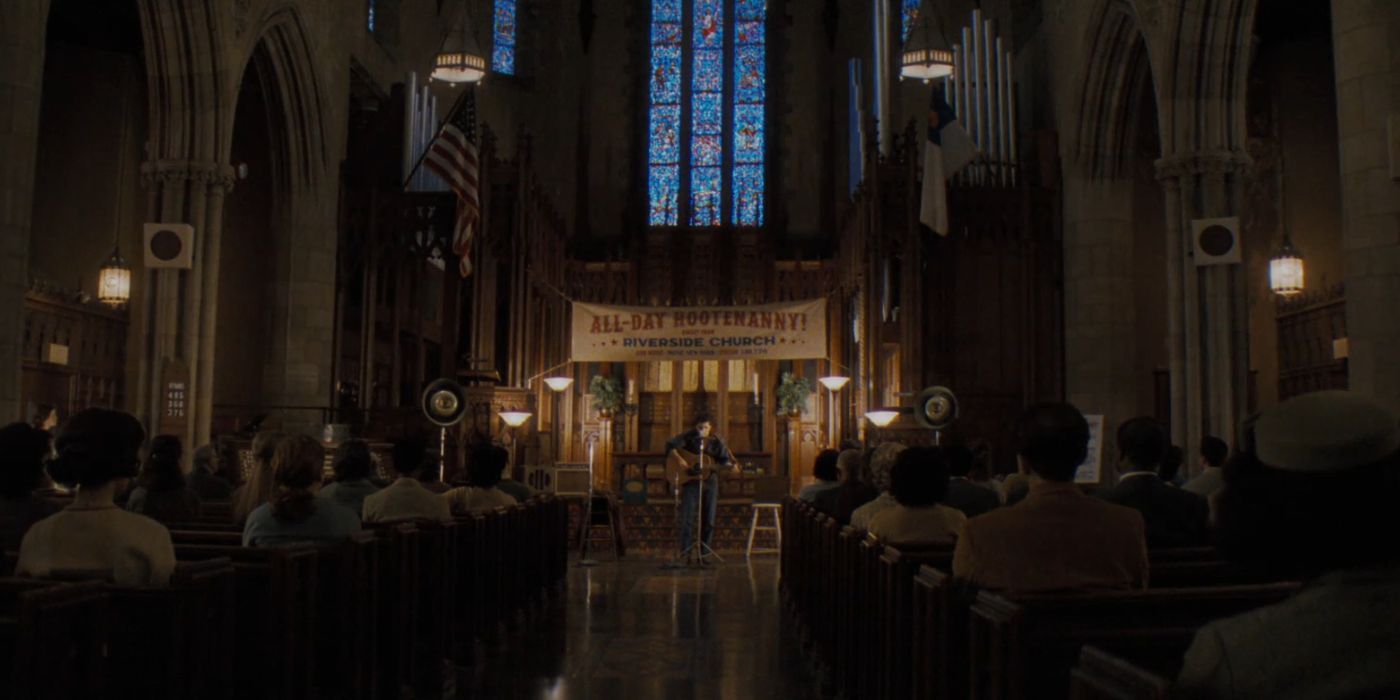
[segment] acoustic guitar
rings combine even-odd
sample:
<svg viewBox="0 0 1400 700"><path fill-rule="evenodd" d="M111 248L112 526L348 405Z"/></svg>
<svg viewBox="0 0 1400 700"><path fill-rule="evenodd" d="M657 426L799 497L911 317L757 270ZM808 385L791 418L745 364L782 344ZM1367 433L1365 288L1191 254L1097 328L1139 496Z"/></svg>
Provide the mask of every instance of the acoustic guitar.
<svg viewBox="0 0 1400 700"><path fill-rule="evenodd" d="M699 455L683 449L672 449L666 458L666 479L670 482L679 486L698 480L703 481L707 480L718 471L713 460L707 458L706 463L696 472L695 467L699 462Z"/></svg>

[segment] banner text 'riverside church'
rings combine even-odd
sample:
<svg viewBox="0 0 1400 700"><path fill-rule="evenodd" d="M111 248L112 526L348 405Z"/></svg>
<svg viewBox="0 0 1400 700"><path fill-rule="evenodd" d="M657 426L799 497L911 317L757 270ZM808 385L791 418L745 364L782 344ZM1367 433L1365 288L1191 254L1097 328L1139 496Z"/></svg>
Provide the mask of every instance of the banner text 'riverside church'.
<svg viewBox="0 0 1400 700"><path fill-rule="evenodd" d="M574 302L572 308L571 359L576 362L604 362L737 359L801 359L826 357L826 299L764 305L716 307L639 307L602 305Z"/></svg>

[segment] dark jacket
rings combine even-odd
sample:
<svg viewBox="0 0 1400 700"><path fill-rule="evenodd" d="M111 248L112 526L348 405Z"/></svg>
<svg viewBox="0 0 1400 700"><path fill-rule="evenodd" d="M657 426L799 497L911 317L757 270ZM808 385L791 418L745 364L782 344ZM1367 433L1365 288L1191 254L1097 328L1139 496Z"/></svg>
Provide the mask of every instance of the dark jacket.
<svg viewBox="0 0 1400 700"><path fill-rule="evenodd" d="M988 488L976 484L965 478L953 478L949 484L948 496L941 503L961 511L969 518L988 512L1000 506L1000 499L996 492Z"/></svg>
<svg viewBox="0 0 1400 700"><path fill-rule="evenodd" d="M856 478L842 483L839 487L820 492L814 498L813 504L820 511L834 518L843 525L849 524L852 512L857 508L872 500L878 495L872 486Z"/></svg>
<svg viewBox="0 0 1400 700"><path fill-rule="evenodd" d="M1135 509L1141 513L1145 522L1147 543L1150 548L1196 546L1207 544L1209 507L1205 499L1198 495L1175 488L1163 482L1153 472L1122 479L1113 487L1100 491L1097 495L1106 501Z"/></svg>
<svg viewBox="0 0 1400 700"><path fill-rule="evenodd" d="M210 501L225 501L231 498L233 487L223 478L205 471L199 468L194 468L186 478L186 486L195 492L201 500Z"/></svg>
<svg viewBox="0 0 1400 700"><path fill-rule="evenodd" d="M712 434L704 442L704 450L707 463L728 464L733 463L733 457L722 439L716 435ZM700 452L701 441L697 431L691 429L668 440L665 446L665 452L669 454L672 449L681 449L696 454Z"/></svg>

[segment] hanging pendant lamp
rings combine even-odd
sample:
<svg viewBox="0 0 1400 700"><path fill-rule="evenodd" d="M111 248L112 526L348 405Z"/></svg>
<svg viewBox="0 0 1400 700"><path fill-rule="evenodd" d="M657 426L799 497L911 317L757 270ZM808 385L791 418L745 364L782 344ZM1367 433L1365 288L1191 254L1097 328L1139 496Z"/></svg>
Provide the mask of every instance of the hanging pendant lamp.
<svg viewBox="0 0 1400 700"><path fill-rule="evenodd" d="M901 54L900 77L929 81L950 76L954 73L954 55L937 19L935 6L932 0L924 0L917 13Z"/></svg>

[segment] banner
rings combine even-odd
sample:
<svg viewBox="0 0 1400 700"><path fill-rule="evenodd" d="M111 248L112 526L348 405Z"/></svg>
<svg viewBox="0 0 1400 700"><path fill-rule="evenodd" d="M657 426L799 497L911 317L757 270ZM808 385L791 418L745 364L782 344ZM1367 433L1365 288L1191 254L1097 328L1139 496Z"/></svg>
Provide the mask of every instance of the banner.
<svg viewBox="0 0 1400 700"><path fill-rule="evenodd" d="M706 359L795 359L827 357L827 307L824 299L753 306L721 307L635 307L572 303L571 360L577 362L655 361Z"/></svg>

